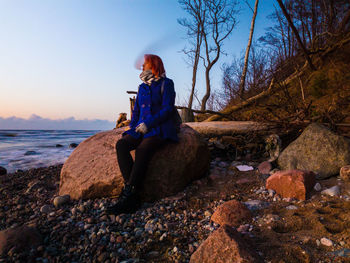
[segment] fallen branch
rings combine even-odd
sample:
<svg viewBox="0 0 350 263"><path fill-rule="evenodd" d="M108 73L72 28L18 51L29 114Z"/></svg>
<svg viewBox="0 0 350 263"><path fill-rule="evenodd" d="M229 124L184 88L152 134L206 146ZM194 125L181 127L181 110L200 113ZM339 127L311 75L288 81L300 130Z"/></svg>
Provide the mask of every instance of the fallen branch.
<svg viewBox="0 0 350 263"><path fill-rule="evenodd" d="M207 110L204 111L200 110L189 109L188 107L180 106L174 106L178 109L186 109L190 110L195 113L206 114L206 113L219 115L223 117L226 117L226 115L220 112L215 111Z"/></svg>

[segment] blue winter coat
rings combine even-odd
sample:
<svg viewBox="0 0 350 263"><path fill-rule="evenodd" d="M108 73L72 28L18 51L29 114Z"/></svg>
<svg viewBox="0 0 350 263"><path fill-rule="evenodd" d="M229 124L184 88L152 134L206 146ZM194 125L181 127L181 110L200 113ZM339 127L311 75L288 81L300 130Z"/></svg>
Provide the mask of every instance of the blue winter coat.
<svg viewBox="0 0 350 263"><path fill-rule="evenodd" d="M148 130L144 137L145 138L155 136L159 136L165 139L169 139L174 141L178 141L176 129L172 120L173 113L175 108L174 104L176 94L174 88L174 84L172 80L167 78L163 78L157 81L153 81L150 86L144 83L140 84L132 114L132 118L129 127L131 128L123 134L129 134L138 139L142 135L134 130L137 126L137 125L143 122L146 124ZM164 89L161 97L161 85L164 80Z"/></svg>

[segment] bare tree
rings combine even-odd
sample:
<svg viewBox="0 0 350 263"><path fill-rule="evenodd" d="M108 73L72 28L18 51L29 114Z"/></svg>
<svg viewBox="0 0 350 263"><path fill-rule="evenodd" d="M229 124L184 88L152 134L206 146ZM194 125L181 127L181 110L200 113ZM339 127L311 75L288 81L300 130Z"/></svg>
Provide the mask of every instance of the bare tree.
<svg viewBox="0 0 350 263"><path fill-rule="evenodd" d="M304 55L308 62L312 70L315 70L315 66L314 66L306 48L302 41L298 32L296 28L293 23L293 22L288 13L282 1L283 0L277 0L278 4L279 2L280 7L284 14L299 44L301 49L303 50Z"/></svg>
<svg viewBox="0 0 350 263"><path fill-rule="evenodd" d="M236 20L235 15L237 12L236 8L237 2L233 0L203 0L205 5L206 12L206 16L203 22L202 27L202 32L204 44L205 54L203 58L203 62L205 69L206 92L202 99L201 108L202 112L206 109L206 104L210 96L211 89L210 76L210 72L213 67L217 62L222 52L223 41L230 35L236 24Z"/></svg>
<svg viewBox="0 0 350 263"><path fill-rule="evenodd" d="M248 66L249 54L253 36L255 24L255 21L257 14L259 0L255 0L255 5L253 13L253 17L251 23L250 33L247 47L245 55L243 72L242 73L240 84L239 91L240 98L243 99L243 95L245 86L245 83Z"/></svg>
<svg viewBox="0 0 350 263"><path fill-rule="evenodd" d="M190 47L189 49L184 48L183 51L188 57L190 61L192 68L192 86L188 102L188 108L187 113L184 117L187 121L191 121L190 115L192 115L191 111L195 92L196 81L201 48L203 38L202 35L202 26L204 22L206 16L205 11L203 0L179 0L179 3L184 10L191 16L191 20L187 19L178 19L178 23L183 26L187 29L187 36L189 37Z"/></svg>

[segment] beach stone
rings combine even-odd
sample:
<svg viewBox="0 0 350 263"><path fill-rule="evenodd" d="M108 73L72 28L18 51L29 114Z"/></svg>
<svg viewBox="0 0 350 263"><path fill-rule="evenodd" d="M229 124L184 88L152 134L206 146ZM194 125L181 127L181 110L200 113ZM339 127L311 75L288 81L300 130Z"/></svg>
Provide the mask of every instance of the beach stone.
<svg viewBox="0 0 350 263"><path fill-rule="evenodd" d="M294 198L300 200L306 200L309 193L313 188L315 184L315 175L312 171L292 170L286 171L280 171L275 173L269 177L266 181L266 189L272 189L283 198Z"/></svg>
<svg viewBox="0 0 350 263"><path fill-rule="evenodd" d="M24 251L28 251L32 248L39 246L42 242L42 238L38 231L34 227L30 227L25 225L19 227L7 229L0 232L0 255L6 253L10 250L19 251L23 252Z"/></svg>
<svg viewBox="0 0 350 263"><path fill-rule="evenodd" d="M345 165L347 166L343 166L340 170L340 175L341 179L343 179L345 181L350 181L350 165ZM1 171L0 173L1 175Z"/></svg>
<svg viewBox="0 0 350 263"><path fill-rule="evenodd" d="M270 162L269 161L265 161L261 163L260 163L257 168L258 168L258 171L262 174L269 174L272 168L272 166Z"/></svg>
<svg viewBox="0 0 350 263"><path fill-rule="evenodd" d="M340 194L340 188L337 184L336 186L334 186L330 188L326 189L321 192L321 194L332 196L339 196Z"/></svg>
<svg viewBox="0 0 350 263"><path fill-rule="evenodd" d="M219 206L211 217L211 221L218 224L222 226L226 224L233 227L238 227L242 222L250 220L252 217L251 213L247 207L243 204L238 201L234 200L230 200Z"/></svg>
<svg viewBox="0 0 350 263"><path fill-rule="evenodd" d="M257 253L249 247L247 243L243 240L239 233L231 227L227 225L223 225L209 236L199 247L192 255L190 259L190 263L223 263L238 262L253 263L262 262Z"/></svg>
<svg viewBox="0 0 350 263"><path fill-rule="evenodd" d="M325 246L329 246L327 247L333 246L333 242L329 239L324 237L322 239L321 237L320 243Z"/></svg>
<svg viewBox="0 0 350 263"><path fill-rule="evenodd" d="M55 207L58 207L70 201L70 197L67 193L66 195L63 195L55 197L53 203Z"/></svg>
<svg viewBox="0 0 350 263"><path fill-rule="evenodd" d="M319 191L323 188L322 187L320 183L316 183L314 187L314 190Z"/></svg>
<svg viewBox="0 0 350 263"><path fill-rule="evenodd" d="M79 145L76 143L71 143L69 146L69 148L75 148Z"/></svg>
<svg viewBox="0 0 350 263"><path fill-rule="evenodd" d="M51 211L51 207L48 205L44 205L40 208L40 212L46 214L50 213Z"/></svg>
<svg viewBox="0 0 350 263"><path fill-rule="evenodd" d="M259 200L250 200L245 202L244 201L244 205L251 211L253 211L263 209L269 206L269 203Z"/></svg>
<svg viewBox="0 0 350 263"><path fill-rule="evenodd" d="M123 178L119 169L117 160L115 147L116 143L122 136L125 129L122 128L109 131L101 132L83 141L73 152L65 163L61 171L59 195L69 194L72 199L84 199L114 196L119 195L123 187ZM173 195L184 189L189 183L204 176L209 168L210 161L209 152L207 145L197 132L183 124L180 131L178 143L169 143L157 151L152 158L148 167L143 185L140 194L143 201L153 201L164 197ZM131 155L134 156L134 150Z"/></svg>
<svg viewBox="0 0 350 263"><path fill-rule="evenodd" d="M284 170L290 170L294 169L314 171L317 175L317 179L324 179L339 173L340 168L350 163L350 141L344 137L334 133L327 128L319 124L313 123L308 126L299 137L286 148L281 154L278 159L279 166Z"/></svg>
<svg viewBox="0 0 350 263"><path fill-rule="evenodd" d="M7 171L4 167L0 166L0 176L8 174L7 173Z"/></svg>

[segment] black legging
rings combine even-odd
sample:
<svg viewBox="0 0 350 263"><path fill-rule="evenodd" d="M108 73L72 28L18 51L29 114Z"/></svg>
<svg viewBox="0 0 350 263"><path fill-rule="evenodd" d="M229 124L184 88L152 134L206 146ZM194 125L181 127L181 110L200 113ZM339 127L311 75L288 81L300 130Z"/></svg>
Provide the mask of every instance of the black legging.
<svg viewBox="0 0 350 263"><path fill-rule="evenodd" d="M127 134L117 141L116 145L117 157L120 169L125 183L132 185L136 187L140 187L146 173L148 164L151 158L154 153L159 147L165 143L165 139L157 136L146 138L141 137L137 139L132 136ZM135 154L135 163L133 160L130 151L136 149Z"/></svg>

